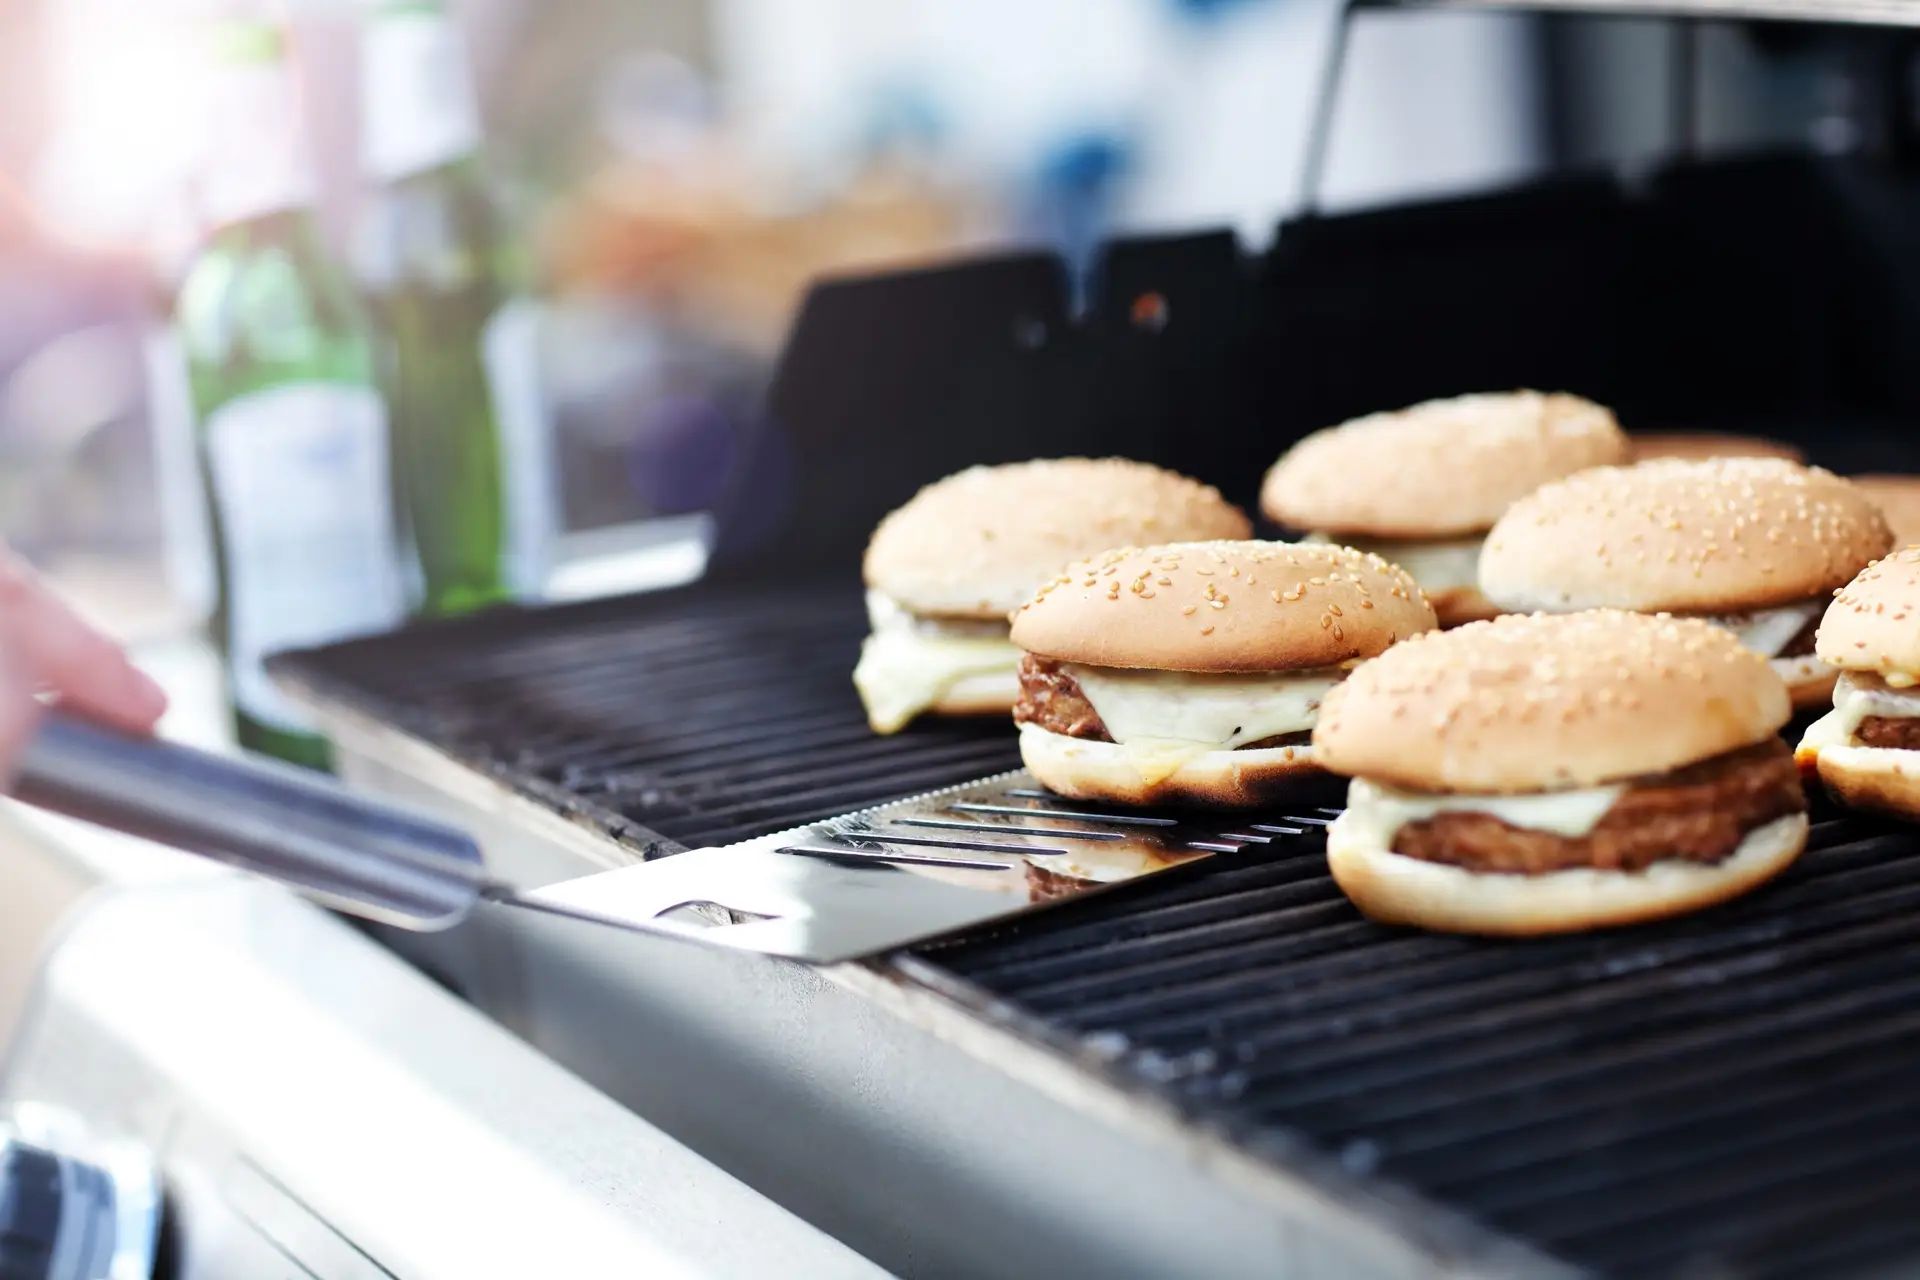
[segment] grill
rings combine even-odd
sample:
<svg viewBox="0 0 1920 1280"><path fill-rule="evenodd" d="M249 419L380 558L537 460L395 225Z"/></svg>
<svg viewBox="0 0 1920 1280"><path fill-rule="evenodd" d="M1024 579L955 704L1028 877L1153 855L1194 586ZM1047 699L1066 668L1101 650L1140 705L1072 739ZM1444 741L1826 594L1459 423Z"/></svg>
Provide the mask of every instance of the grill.
<svg viewBox="0 0 1920 1280"><path fill-rule="evenodd" d="M1623 931L1515 944L1387 930L1360 919L1325 873L1320 810L1274 815L1255 851L1229 851L908 959L1024 1034L1052 1045L1261 1157L1291 1165L1303 1142L1354 1178L1395 1183L1576 1265L1609 1273L1807 1274L1920 1256L1920 1224L1909 1211L1920 1184L1920 1023L1920 844L1908 831L1820 813L1809 852L1780 885L1704 916ZM395 724L645 853L744 838L1006 768L1016 757L1003 725L926 727L886 741L868 735L846 679L862 624L853 590L692 589L661 596L434 628L337 647L288 664L308 687Z"/></svg>
<svg viewBox="0 0 1920 1280"><path fill-rule="evenodd" d="M1912 831L1819 812L1810 850L1780 884L1683 921L1562 939L1499 943L1387 930L1361 919L1328 880L1315 810L1261 816L1267 842L1212 857L826 981L755 957L625 952L626 936L559 935L520 921L419 956L572 1068L868 1255L913 1274L1403 1274L1568 1266L1612 1275L1823 1275L1920 1263L1920 841ZM1272 248L1248 255L1229 232L1123 239L1104 245L1080 290L1056 257L1028 252L815 287L712 512L716 543L704 583L660 596L470 619L284 658L276 668L324 711L359 782L464 801L475 772L493 781L474 811L592 865L741 841L1017 768L1005 723L920 725L888 740L870 736L848 680L864 625L853 568L876 521L928 480L973 463L1116 452L1198 475L1249 506L1266 465L1302 432L1390 405L1505 386L1576 390L1614 406L1629 426L1761 431L1843 471L1916 469L1920 394L1911 352L1920 189L1901 155L1717 154L1686 146L1633 176L1567 172L1468 197L1288 221ZM1911 19L1881 4L1555 1L1555 7ZM1321 141L1329 137L1339 45L1321 99Z"/></svg>

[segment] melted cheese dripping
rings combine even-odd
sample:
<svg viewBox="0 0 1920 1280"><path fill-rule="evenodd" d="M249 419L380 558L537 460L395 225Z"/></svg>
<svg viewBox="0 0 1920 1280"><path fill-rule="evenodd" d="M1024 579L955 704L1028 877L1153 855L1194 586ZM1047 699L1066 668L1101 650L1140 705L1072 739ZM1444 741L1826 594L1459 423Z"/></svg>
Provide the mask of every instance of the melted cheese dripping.
<svg viewBox="0 0 1920 1280"><path fill-rule="evenodd" d="M1897 687L1888 679L1866 672L1847 672L1835 683L1834 710L1812 724L1803 737L1800 750L1817 750L1822 747L1856 745L1859 726L1868 717L1903 718L1920 718L1920 692L1907 687Z"/></svg>
<svg viewBox="0 0 1920 1280"><path fill-rule="evenodd" d="M1116 744L1120 745L1144 782L1155 783L1170 777L1189 761L1213 751L1232 750L1252 741L1312 729L1322 699L1345 675L1339 670L1317 670L1288 676L1211 674L1124 670L1067 664L1062 669L1074 678Z"/></svg>
<svg viewBox="0 0 1920 1280"><path fill-rule="evenodd" d="M1627 789L1625 784L1521 795L1430 794L1403 790L1381 783L1356 778L1351 782L1343 822L1370 847L1389 850L1400 828L1450 811L1491 815L1513 827L1543 831L1569 838L1587 837Z"/></svg>
<svg viewBox="0 0 1920 1280"><path fill-rule="evenodd" d="M1007 624L977 623L969 619L951 625L913 615L879 592L868 592L868 608L875 630L864 642L853 679L875 732L892 733L963 687L986 694L1004 693L1009 707L1017 695L1016 669L1022 652L1006 638Z"/></svg>

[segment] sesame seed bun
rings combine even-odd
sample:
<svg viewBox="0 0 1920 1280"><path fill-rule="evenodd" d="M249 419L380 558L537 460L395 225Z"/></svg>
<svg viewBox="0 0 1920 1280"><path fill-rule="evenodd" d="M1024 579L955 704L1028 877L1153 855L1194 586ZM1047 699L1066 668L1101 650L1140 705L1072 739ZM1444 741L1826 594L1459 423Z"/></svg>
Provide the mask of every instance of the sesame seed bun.
<svg viewBox="0 0 1920 1280"><path fill-rule="evenodd" d="M1415 925L1440 931L1509 936L1529 936L1622 925L1658 919L1706 908L1750 891L1789 867L1805 847L1809 826L1806 814L1794 814L1753 829L1724 861L1714 865L1671 858L1634 872L1577 868L1532 875L1480 873L1400 855L1359 838L1342 817L1328 828L1328 863L1337 884L1367 916L1384 923Z"/></svg>
<svg viewBox="0 0 1920 1280"><path fill-rule="evenodd" d="M1338 546L1243 541L1184 543L1118 550L1078 563L1042 587L1013 617L1011 638L1018 647L1049 658L1104 667L1200 672L1267 672L1328 667L1377 654L1403 638L1435 627L1435 614L1409 575L1377 557Z"/></svg>
<svg viewBox="0 0 1920 1280"><path fill-rule="evenodd" d="M1281 525L1328 534L1391 538L1444 538L1486 531L1514 501L1547 482L1592 466L1623 461L1628 443L1608 409L1573 395L1518 391L1430 401L1397 411L1371 415L1308 435L1280 458L1266 476L1261 497L1262 511Z"/></svg>
<svg viewBox="0 0 1920 1280"><path fill-rule="evenodd" d="M1720 457L1773 457L1801 463L1806 461L1804 452L1795 446L1767 438L1728 433L1636 432L1629 434L1631 457L1635 462L1661 458L1702 459Z"/></svg>
<svg viewBox="0 0 1920 1280"><path fill-rule="evenodd" d="M1869 565L1837 592L1821 621L1815 643L1815 655L1831 666L1851 670L1920 675L1920 547L1907 547Z"/></svg>
<svg viewBox="0 0 1920 1280"><path fill-rule="evenodd" d="M1286 800L1308 781L1324 777L1309 746L1209 751L1185 762L1172 774L1147 782L1120 744L1067 737L1030 724L1020 726L1020 750L1028 771L1053 792L1069 798L1148 806L1181 805L1236 809L1259 808Z"/></svg>
<svg viewBox="0 0 1920 1280"><path fill-rule="evenodd" d="M1835 800L1851 808L1906 818L1920 818L1920 751L1897 748L1830 744L1819 747L1814 762L1820 780Z"/></svg>
<svg viewBox="0 0 1920 1280"><path fill-rule="evenodd" d="M1742 612L1823 597L1888 550L1892 539L1879 510L1863 491L1832 473L1777 459L1741 458L1697 461L1663 459L1625 467L1597 468L1548 485L1513 505L1489 533L1480 561L1480 587L1495 604L1512 611L1569 611L1602 607L1695 613Z"/></svg>
<svg viewBox="0 0 1920 1280"><path fill-rule="evenodd" d="M1893 534L1896 547L1920 543L1920 476L1890 475L1880 474L1852 477L1853 483L1865 492L1881 509Z"/></svg>
<svg viewBox="0 0 1920 1280"><path fill-rule="evenodd" d="M1123 459L1071 458L967 469L926 487L879 524L867 548L862 567L866 583L920 615L966 618L1005 618L1066 563L1117 546L1190 539L1245 538L1252 530L1247 517L1211 487L1161 468Z"/></svg>
<svg viewBox="0 0 1920 1280"><path fill-rule="evenodd" d="M1415 637L1362 666L1324 698L1312 739L1318 762L1332 771L1428 792L1520 793L1583 787L1672 770L1762 741L1787 722L1791 711L1787 688L1765 659L1747 649L1730 633L1707 622L1609 611L1563 615L1516 615Z"/></svg>

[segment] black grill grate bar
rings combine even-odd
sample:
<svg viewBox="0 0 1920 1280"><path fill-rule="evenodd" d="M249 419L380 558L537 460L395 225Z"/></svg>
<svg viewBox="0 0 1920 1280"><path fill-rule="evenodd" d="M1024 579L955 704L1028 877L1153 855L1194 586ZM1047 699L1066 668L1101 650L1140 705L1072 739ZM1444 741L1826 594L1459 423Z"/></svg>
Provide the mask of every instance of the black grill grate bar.
<svg viewBox="0 0 1920 1280"><path fill-rule="evenodd" d="M1702 1206L1764 1196L1768 1207L1779 1206L1776 1229L1819 1216L1832 1204L1844 1204L1855 1197L1847 1191L1823 1205L1820 1197L1834 1193L1833 1176L1893 1178L1898 1186L1920 1190L1920 1163L1913 1159L1911 1131L1905 1124L1887 1124L1884 1118L1834 1126L1818 1147L1802 1146L1793 1152L1792 1173L1783 1179L1776 1161L1754 1158L1715 1166L1711 1176L1694 1169L1692 1178L1662 1181L1657 1190L1669 1198L1556 1206L1554 1211L1529 1215L1523 1229L1556 1248L1572 1247L1585 1256L1615 1254L1620 1268L1637 1270L1647 1254L1675 1256L1668 1242L1678 1236ZM1911 1107L1899 1118L1910 1123L1916 1116ZM1625 1220L1615 1208L1637 1208ZM1812 1202L1795 1209L1796 1201L1804 1196ZM1764 1257L1751 1260L1770 1271Z"/></svg>
<svg viewBox="0 0 1920 1280"><path fill-rule="evenodd" d="M1281 1013L1295 1019L1322 1006L1338 1010L1362 1009L1361 1021L1342 1021L1342 1034L1403 1019L1405 1013L1395 1001L1439 999L1449 1007L1469 1007L1498 992L1511 993L1509 946L1431 937L1391 975L1394 991L1376 991L1376 972L1389 957L1372 948L1287 967L1283 975L1253 968L1216 977L1207 986L1187 991L1198 1011L1135 1024L1136 1033L1156 1038L1176 1038L1205 1028L1214 1038L1234 1036L1245 1026L1248 1046L1278 1047L1323 1034L1326 1028L1299 1029L1296 1023L1263 1034ZM1755 925L1762 937L1683 930L1662 950L1624 963L1638 968L1655 968L1681 958L1770 941L1775 931L1795 928L1792 919L1768 917ZM1604 976L1624 964L1614 944L1575 937L1525 943L1534 957L1578 964L1577 982ZM1082 1009L1071 1012L1075 1025L1095 1027L1102 1018L1143 1017L1122 999L1095 1012ZM1858 884L1820 886L1817 878L1801 884L1802 893L1817 899L1860 891ZM1835 858L1827 869L1831 879L1858 873L1882 880L1899 875L1868 867L1849 871ZM1522 982L1550 982L1554 964L1533 965ZM1136 987L1144 1004L1164 1004L1168 993L1142 984ZM1302 1004L1274 1002L1270 997L1306 988L1316 992ZM1470 985L1478 970L1492 987L1484 991ZM1326 880L1325 897L1334 901L1338 891ZM1231 999L1239 990L1247 993L1245 999ZM1358 980L1358 988L1339 985Z"/></svg>
<svg viewBox="0 0 1920 1280"><path fill-rule="evenodd" d="M1896 1269L1885 1264L1890 1257L1912 1257L1920 1248L1920 1216L1912 1212L1920 1193L1920 1169L1895 1157L1888 1162L1890 1176L1882 1183L1867 1183L1850 1169L1847 1176L1827 1179L1827 1185L1798 1199L1783 1213L1767 1213L1739 1248L1736 1260L1754 1274L1786 1277L1911 1274L1911 1266ZM1665 1237L1670 1246L1677 1236L1669 1231ZM1668 1256L1685 1256L1670 1248Z"/></svg>
<svg viewBox="0 0 1920 1280"><path fill-rule="evenodd" d="M1821 1097L1809 1105L1804 1074L1791 1068L1794 1060L1755 1070L1733 1103L1724 1087L1681 1114L1662 1109L1670 1122L1655 1131L1616 1127L1568 1114L1560 1143L1549 1157L1534 1157L1527 1146L1489 1139L1477 1145L1497 1145L1494 1173L1465 1171L1452 1162L1433 1171L1440 1176L1426 1181L1432 1189L1469 1195L1489 1215L1512 1215L1573 1198L1611 1194L1619 1181L1608 1159L1567 1159L1564 1133L1569 1128L1592 1136L1591 1150L1630 1153L1639 1178L1652 1178L1744 1156L1759 1145L1794 1141L1833 1122L1887 1114L1890 1108L1920 1105L1912 1085L1914 1020L1909 1018L1873 1037L1880 1045L1895 1039L1906 1052L1889 1055L1891 1060L1839 1064L1821 1074ZM1389 1152L1383 1167L1395 1176L1419 1176L1420 1161L1405 1159L1382 1138L1378 1143Z"/></svg>
<svg viewBox="0 0 1920 1280"><path fill-rule="evenodd" d="M1256 960L1243 965L1223 964L1218 975L1199 984L1121 996L1100 1007L1073 1010L1075 1024L1097 1027L1103 1019L1128 1018L1141 1034L1167 1040L1204 1033L1214 1038L1233 1037L1249 1024L1268 1029L1278 1017L1288 1020L1283 1030L1246 1031L1241 1043L1262 1048L1287 1047L1326 1033L1327 1025L1308 1020L1326 1010L1344 1035L1408 1024L1457 1009L1475 1009L1495 999L1550 994L1563 988L1619 979L1627 972L1666 973L1682 962L1694 963L1770 945L1795 933L1833 929L1858 915L1877 915L1878 898L1852 912L1810 918L1766 917L1745 930L1709 934L1685 933L1637 958L1592 949L1592 942L1577 939L1533 946L1550 954L1555 947L1568 967L1530 966L1515 970L1507 950L1458 942L1449 950L1436 943L1414 948L1402 958L1368 953L1362 965L1346 955L1286 964L1283 973ZM1513 1006L1520 1018L1527 1006Z"/></svg>
<svg viewBox="0 0 1920 1280"><path fill-rule="evenodd" d="M898 795L873 795L870 786L857 792L851 786L805 796L782 795L776 792L751 803L698 811L694 816L700 821L677 824L671 834L689 847L716 847L738 843L766 834L842 816L853 809L866 807L940 788L956 770L949 765L889 774L886 783L901 788ZM970 765L976 777L1002 771L995 757L986 756Z"/></svg>
<svg viewBox="0 0 1920 1280"><path fill-rule="evenodd" d="M1667 1063L1656 1076L1623 1089L1620 1081L1602 1074L1543 1091L1462 1101L1456 1106L1378 1123L1368 1116L1365 1138L1389 1152L1394 1168L1436 1186L1487 1185L1517 1171L1531 1171L1566 1153L1569 1135L1591 1135L1595 1143L1633 1143L1663 1138L1678 1128L1722 1114L1751 1113L1750 1096L1761 1106L1805 1096L1806 1070L1819 1063L1822 1084L1843 1085L1857 1077L1864 1082L1889 1071L1910 1072L1914 1065L1904 1057L1862 1064L1833 1061L1843 1051L1889 1054L1913 1035L1916 1026L1906 1018L1836 1030L1821 1041L1770 1047L1763 1057L1743 1060L1753 1080L1768 1072L1778 1083L1777 1094L1763 1090L1729 1092L1724 1061L1711 1057L1683 1070ZM1498 1149L1479 1150L1488 1142Z"/></svg>
<svg viewBox="0 0 1920 1280"><path fill-rule="evenodd" d="M1283 883L1313 880L1328 883L1323 860L1316 857L1262 857L1255 866L1234 865L1243 854L1212 860L1203 879L1184 879L1173 873L1122 891L1130 910L1117 918L1073 908L1057 911L1049 929L970 940L994 942L989 961L974 960L967 945L941 955L956 971L971 979L1019 990L1024 999L1025 983L1045 981L1050 972L1072 972L1094 953L1102 964L1125 953L1118 949L1135 943L1144 954L1165 943L1178 944L1192 936L1188 932L1240 919L1251 903L1245 894L1256 894Z"/></svg>
<svg viewBox="0 0 1920 1280"><path fill-rule="evenodd" d="M810 810L824 804L843 806L830 812L841 815L866 806L857 802L884 787L887 800L937 789L952 773L975 765L978 761L997 758L1003 749L996 743L951 742L914 752L909 758L898 752L888 759L889 767L882 781L866 776L850 779L830 767L803 769L759 780L758 786L729 785L720 793L732 797L729 803L703 807L703 813L716 823L761 810L770 803ZM831 785L812 785L824 779Z"/></svg>
<svg viewBox="0 0 1920 1280"><path fill-rule="evenodd" d="M1920 974L1896 973L1870 981L1873 957L1861 951L1884 940L1884 934L1869 927L1849 932L1857 945L1772 981L1701 983L1672 979L1607 990L1603 995L1627 1039L1617 1043L1589 1044L1599 1026L1586 1018L1602 1000L1571 1002L1557 1010L1550 1001L1534 1002L1535 1024L1489 1034L1485 1029L1463 1042L1420 1042L1411 1055L1427 1061L1401 1061L1375 1055L1348 1070L1339 1069L1340 1055L1311 1052L1313 1045L1290 1057L1284 1072L1270 1067L1245 1089L1246 1100L1259 1107L1277 1101L1292 1109L1314 1104L1339 1105L1356 1091L1392 1090L1393 1100L1369 1109L1369 1122L1378 1125L1421 1114L1440 1097L1450 1106L1470 1105L1502 1092L1559 1086L1602 1070L1624 1070L1658 1063L1663 1071L1690 1052L1718 1053L1726 1046L1756 1042L1755 1053L1780 1036L1833 1023L1857 1009L1881 1009L1920 990ZM1900 922L1920 931L1920 921Z"/></svg>
<svg viewBox="0 0 1920 1280"><path fill-rule="evenodd" d="M905 755L932 765L979 754L981 744L961 742L904 753L898 741L874 738L870 734L834 752L829 760L803 754L784 757L774 756L746 767L728 767L725 772L727 789L749 792L765 788L776 788L796 796L804 796L815 781L845 777L848 767L871 763L891 770ZM713 770L695 767L680 769L669 767L657 771L653 785L685 785L712 774ZM997 754L1000 744L987 744Z"/></svg>
<svg viewBox="0 0 1920 1280"><path fill-rule="evenodd" d="M575 738L548 751L526 754L523 763L580 778L597 777L615 779L663 761L680 762L698 757L723 763L759 751L772 756L791 743L808 750L835 741L862 741L872 736L863 724L851 723L841 715L811 709L770 714L755 724L728 726L704 725L693 719L681 719L679 724L646 729L643 734L621 734L589 739Z"/></svg>

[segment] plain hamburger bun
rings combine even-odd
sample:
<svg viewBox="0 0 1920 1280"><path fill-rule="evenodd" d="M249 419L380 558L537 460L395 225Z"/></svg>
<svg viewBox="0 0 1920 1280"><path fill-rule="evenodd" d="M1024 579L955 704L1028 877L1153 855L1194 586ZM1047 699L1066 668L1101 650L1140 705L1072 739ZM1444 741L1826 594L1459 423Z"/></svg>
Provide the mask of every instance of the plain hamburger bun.
<svg viewBox="0 0 1920 1280"><path fill-rule="evenodd" d="M1829 472L1777 459L1739 458L1696 461L1665 459L1624 467L1598 468L1555 482L1514 504L1489 533L1480 561L1480 587L1493 602L1506 610L1563 612L1595 608L1714 614L1743 612L1824 597L1888 550L1892 538L1878 508L1863 490Z"/></svg>
<svg viewBox="0 0 1920 1280"><path fill-rule="evenodd" d="M1481 532L1491 527L1510 504L1544 483L1589 467L1623 461L1628 442L1609 409L1572 395L1517 391L1430 401L1397 411L1374 414L1314 433L1299 441L1267 472L1261 496L1262 510L1274 521L1294 529L1373 538L1440 539Z"/></svg>
<svg viewBox="0 0 1920 1280"><path fill-rule="evenodd" d="M1815 643L1815 654L1832 667L1900 676L1920 676L1920 547L1907 547L1870 564L1836 593L1821 621Z"/></svg>
<svg viewBox="0 0 1920 1280"><path fill-rule="evenodd" d="M1920 476L1878 474L1853 477L1853 483L1865 492L1881 509L1893 534L1896 546L1920 544Z"/></svg>
<svg viewBox="0 0 1920 1280"><path fill-rule="evenodd" d="M1829 744L1820 747L1814 760L1819 779L1833 798L1849 808L1906 818L1920 817L1920 752L1897 748Z"/></svg>
<svg viewBox="0 0 1920 1280"><path fill-rule="evenodd" d="M1724 861L1714 865L1672 858L1634 872L1577 868L1532 875L1485 874L1401 855L1358 838L1339 818L1328 828L1328 867L1340 887L1367 916L1385 923L1415 925L1428 929L1488 935L1527 936L1576 931L1648 921L1698 910L1744 894L1787 868L1805 847L1809 826L1806 814L1792 814L1753 829Z"/></svg>
<svg viewBox="0 0 1920 1280"><path fill-rule="evenodd" d="M1767 438L1727 433L1699 432L1636 432L1629 435L1632 460L1637 462L1661 458L1703 459L1719 457L1771 457L1802 463L1806 460L1803 451L1792 445Z"/></svg>
<svg viewBox="0 0 1920 1280"><path fill-rule="evenodd" d="M1409 575L1375 556L1333 545L1242 542L1196 542L1117 550L1077 563L1044 585L1013 617L1011 637L1017 647L1052 659L1103 667L1199 672L1273 672L1328 667L1379 653L1400 640L1436 626L1435 613Z"/></svg>
<svg viewBox="0 0 1920 1280"><path fill-rule="evenodd" d="M1146 806L1167 805L1238 809L1258 808L1280 803L1296 792L1302 779L1322 776L1309 746L1209 751L1181 764L1175 772L1152 781L1145 780L1120 744L1073 738L1027 724L1020 726L1020 750L1025 767L1047 788L1064 797Z"/></svg>
<svg viewBox="0 0 1920 1280"><path fill-rule="evenodd" d="M1312 736L1316 757L1329 770L1420 791L1505 794L1587 787L1672 770L1760 742L1787 723L1791 710L1787 688L1768 663L1723 629L1703 621L1608 611L1561 615L1516 615L1415 637L1359 668L1325 698Z"/></svg>
<svg viewBox="0 0 1920 1280"><path fill-rule="evenodd" d="M862 562L866 584L925 617L1005 618L1066 563L1117 546L1169 541L1244 538L1252 531L1247 517L1212 488L1162 468L1128 460L1072 458L970 468L928 486L880 522Z"/></svg>

